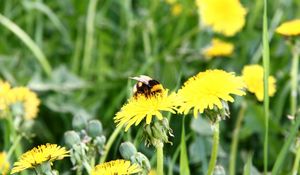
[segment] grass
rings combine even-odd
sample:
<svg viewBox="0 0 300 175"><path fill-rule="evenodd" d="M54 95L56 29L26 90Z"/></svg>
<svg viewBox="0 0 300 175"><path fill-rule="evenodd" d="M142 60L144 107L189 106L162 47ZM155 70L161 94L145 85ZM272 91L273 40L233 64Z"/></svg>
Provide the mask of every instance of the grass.
<svg viewBox="0 0 300 175"><path fill-rule="evenodd" d="M101 121L107 142L106 151L100 162L112 160L120 158L119 146L124 140L135 143L136 148L151 160L156 151L154 147L145 147L139 127L135 127L126 133L120 132L113 121L114 115L132 94L131 90L135 82L128 79L128 77L144 74L159 80L167 89L176 90L191 76L208 69L221 69L241 75L243 66L250 64L259 64L264 66L265 74L264 78L265 82L270 74L276 77L276 92L273 98L267 95L268 83L264 84L264 102L258 102L252 92L241 98L235 98L235 102L230 104L231 117L222 122L219 132L219 151L215 153L215 165L223 167L226 173L235 174L248 174L253 169L265 174L270 171L274 174L288 174L293 169L300 169L295 166L299 160L300 150L295 150L300 121L298 116L291 122L286 116L297 109L297 97L290 99L291 88L299 94L298 80L294 78L291 85L290 71L293 66L294 77L298 76L295 55L288 47L284 38L273 31L283 21L300 17L300 3L296 0L250 1L240 0L247 9L246 25L238 34L232 37L224 37L201 25L194 1L178 1L184 9L178 17L171 14L171 5L164 1L102 0L104 1L93 0L82 2L73 0L60 1L27 0L22 2L15 0L3 0L0 9L0 78L8 81L14 86L29 86L36 92L41 100L40 112L29 134L7 145L10 135L3 119L0 119L0 135L7 135L0 138L0 149L9 152L11 164L17 160L15 153L8 148L17 147L17 141L21 142L22 150L28 150L37 145L51 142L64 145L63 133L72 129L72 119L74 115L81 115L89 120L96 119ZM191 127L193 121L191 115L186 116L184 123L178 114L169 116L174 135L171 139L173 144L164 144L163 150L164 172L170 174L205 174L211 156L213 136L208 123L195 128ZM201 50L207 46L215 36L231 42L235 45L235 52L228 58L219 58L207 60L201 54ZM55 168L62 174L70 170L71 166L69 159L55 163ZM156 167L156 156L151 162L152 167ZM66 72L56 70L63 66ZM246 104L246 108L241 107Z"/></svg>

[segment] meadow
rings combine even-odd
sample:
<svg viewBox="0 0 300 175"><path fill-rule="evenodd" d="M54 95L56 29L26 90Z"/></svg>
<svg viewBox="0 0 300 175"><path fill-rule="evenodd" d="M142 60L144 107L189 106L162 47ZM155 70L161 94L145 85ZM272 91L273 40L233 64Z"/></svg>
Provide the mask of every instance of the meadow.
<svg viewBox="0 0 300 175"><path fill-rule="evenodd" d="M0 0L0 174L43 175L84 175L142 174L157 175L200 175L204 174L213 175L268 175L293 175L300 174L299 164L300 160L299 70L300 40L300 0L294 0L157 0L146 1L138 0L56 0L52 1L38 0Z"/></svg>

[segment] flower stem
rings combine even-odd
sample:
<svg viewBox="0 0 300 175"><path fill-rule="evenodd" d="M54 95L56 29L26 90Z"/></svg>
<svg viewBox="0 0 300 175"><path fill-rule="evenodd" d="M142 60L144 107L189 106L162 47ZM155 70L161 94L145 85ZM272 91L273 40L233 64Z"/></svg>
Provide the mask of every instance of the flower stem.
<svg viewBox="0 0 300 175"><path fill-rule="evenodd" d="M100 160L100 163L104 163L104 162L106 159L112 145L115 140L119 134L122 128L122 126L118 126L111 135L108 141L105 146L104 153Z"/></svg>
<svg viewBox="0 0 300 175"><path fill-rule="evenodd" d="M164 175L163 166L163 143L158 144L156 145L157 155L157 171L158 175Z"/></svg>
<svg viewBox="0 0 300 175"><path fill-rule="evenodd" d="M215 121L217 122L214 124L213 133L214 131L213 138L213 142L211 156L207 172L207 175L212 175L214 171L217 160L218 151L219 141L219 121Z"/></svg>
<svg viewBox="0 0 300 175"><path fill-rule="evenodd" d="M263 31L262 35L263 47L263 57L264 77L263 76L264 83L264 120L265 126L264 145L264 152L263 156L264 174L266 175L268 170L268 149L269 137L268 139L269 131L269 94L268 96L269 88L268 86L269 72L270 59L269 52L269 44L268 27L267 8L267 0L264 0L264 4L263 21Z"/></svg>
<svg viewBox="0 0 300 175"><path fill-rule="evenodd" d="M21 140L22 136L20 135L18 135L16 139L15 137L13 144L10 148L7 154L7 159L9 160L10 157L19 144Z"/></svg>
<svg viewBox="0 0 300 175"><path fill-rule="evenodd" d="M233 137L231 145L230 157L229 168L229 174L231 175L235 175L236 161L236 157L238 146L239 133L244 116L245 111L246 107L246 105L244 102L241 106L238 116L235 126L235 128L233 132Z"/></svg>
<svg viewBox="0 0 300 175"><path fill-rule="evenodd" d="M297 144L296 155L292 171L292 175L297 175L298 170L299 168L300 154L300 149L299 140Z"/></svg>
<svg viewBox="0 0 300 175"><path fill-rule="evenodd" d="M298 75L299 57L299 52L297 46L297 42L296 44L293 48L292 53L293 51L292 65L290 74L291 76L291 102L290 100L291 104L291 115L294 116L295 116L297 105L297 85Z"/></svg>

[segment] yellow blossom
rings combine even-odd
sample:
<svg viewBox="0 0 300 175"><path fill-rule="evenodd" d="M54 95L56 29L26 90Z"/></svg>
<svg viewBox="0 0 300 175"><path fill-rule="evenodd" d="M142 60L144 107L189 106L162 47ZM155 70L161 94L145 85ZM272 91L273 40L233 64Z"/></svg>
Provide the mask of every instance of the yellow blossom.
<svg viewBox="0 0 300 175"><path fill-rule="evenodd" d="M246 10L242 5L239 0L196 0L196 3L198 7L199 11L198 11L202 22L205 26L209 26L210 27L216 32L221 33L227 36L232 36L236 33L241 30L245 23L245 20Z"/></svg>
<svg viewBox="0 0 300 175"><path fill-rule="evenodd" d="M133 97L129 99L128 103L124 105L114 118L116 124L123 126L125 125L125 131L127 131L133 124L138 125L142 120L146 118L146 124L150 124L152 120L152 117L155 116L158 120L162 120L163 118L161 112L164 111L175 113L175 109L176 107L175 103L177 102L177 97L175 93L168 95L168 90L163 90L163 92L152 96L147 97L142 95L139 96L135 98Z"/></svg>
<svg viewBox="0 0 300 175"><path fill-rule="evenodd" d="M300 19L297 19L293 20L286 22L282 24L278 27L276 28L276 32L282 35L289 36L293 36L300 35Z"/></svg>
<svg viewBox="0 0 300 175"><path fill-rule="evenodd" d="M11 87L9 83L5 82L2 82L0 79L0 111L5 110L6 110L6 109L8 105L7 98L6 98L8 93L11 89Z"/></svg>
<svg viewBox="0 0 300 175"><path fill-rule="evenodd" d="M264 95L263 74L264 76L263 67L259 65L248 65L243 68L242 75L243 79L246 84L248 91L254 93L259 101L263 101ZM276 85L275 87L276 80L273 76L269 76L268 81L269 92L268 92L270 97L274 95L276 90Z"/></svg>
<svg viewBox="0 0 300 175"><path fill-rule="evenodd" d="M173 5L172 6L171 11L173 16L178 16L182 11L182 5L178 3L177 3Z"/></svg>
<svg viewBox="0 0 300 175"><path fill-rule="evenodd" d="M32 119L36 117L38 112L38 106L40 105L40 101L35 93L29 90L28 88L24 87L16 87L12 89L11 89L7 95L8 97L7 96L10 105L12 105L18 102L22 103L24 108L24 118L27 119Z"/></svg>
<svg viewBox="0 0 300 175"><path fill-rule="evenodd" d="M0 152L0 173L2 173L2 175L6 175L9 170L10 165L7 159L7 156L5 152Z"/></svg>
<svg viewBox="0 0 300 175"><path fill-rule="evenodd" d="M220 56L227 56L231 55L234 49L234 45L231 43L225 42L219 39L215 38L214 40L213 38L211 45L203 50L203 54L206 58L210 58Z"/></svg>
<svg viewBox="0 0 300 175"><path fill-rule="evenodd" d="M22 171L29 168L34 168L34 167L43 163L47 161L52 162L56 160L60 160L64 158L65 157L69 156L69 152L63 147L61 147L55 144L51 144L47 143L46 145L41 145L32 149L21 155L19 161L14 163L14 166L11 172L12 174L15 173Z"/></svg>
<svg viewBox="0 0 300 175"><path fill-rule="evenodd" d="M195 117L197 116L198 112L203 113L205 109L212 109L216 106L219 109L223 109L222 101L226 101L233 102L234 100L231 96L231 94L240 95L245 95L244 89L245 85L241 77L238 77L231 73L221 70L206 70L208 71L198 73L197 75L190 78L185 82L183 86L178 92L178 96L181 102L179 110L180 112L184 112L185 115L193 108L193 112Z"/></svg>
<svg viewBox="0 0 300 175"><path fill-rule="evenodd" d="M133 164L131 165L130 161L124 160L115 160L113 161L112 161L100 164L94 167L91 174L94 175L127 175L137 173L141 171L142 171L138 164Z"/></svg>

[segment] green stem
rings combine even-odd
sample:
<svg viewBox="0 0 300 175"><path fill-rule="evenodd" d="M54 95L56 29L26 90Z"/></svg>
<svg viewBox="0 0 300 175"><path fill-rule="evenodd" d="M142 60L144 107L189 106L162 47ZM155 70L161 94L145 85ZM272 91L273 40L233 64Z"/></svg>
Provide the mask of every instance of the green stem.
<svg viewBox="0 0 300 175"><path fill-rule="evenodd" d="M160 175L164 175L163 166L163 143L158 144L156 145L157 155L157 174Z"/></svg>
<svg viewBox="0 0 300 175"><path fill-rule="evenodd" d="M291 76L291 115L294 116L296 112L297 104L297 85L298 75L299 57L299 52L297 48L297 44L293 47L293 51L292 65L290 74Z"/></svg>
<svg viewBox="0 0 300 175"><path fill-rule="evenodd" d="M296 117L296 121L292 126L290 131L289 134L288 138L286 139L285 140L283 147L282 147L278 156L276 159L276 161L272 170L272 175L277 175L279 173L281 166L282 166L285 159L288 153L289 149L295 138L298 131L298 129L300 125L300 117L299 113Z"/></svg>
<svg viewBox="0 0 300 175"><path fill-rule="evenodd" d="M293 175L297 175L298 170L299 168L300 154L300 147L299 142L297 148L296 156L293 167L292 174Z"/></svg>
<svg viewBox="0 0 300 175"><path fill-rule="evenodd" d="M12 155L13 152L15 151L19 144L21 140L22 136L20 135L18 135L16 139L15 137L13 144L10 148L7 154L7 159L9 160Z"/></svg>
<svg viewBox="0 0 300 175"><path fill-rule="evenodd" d="M229 168L229 174L231 175L235 175L236 163L236 157L238 146L239 134L241 126L243 120L246 107L246 105L247 104L243 103L240 109L233 133L233 137L231 145L230 157Z"/></svg>
<svg viewBox="0 0 300 175"><path fill-rule="evenodd" d="M88 12L86 22L86 31L85 42L83 60L83 64L82 71L84 75L86 75L90 69L92 57L92 53L94 40L94 24L96 13L96 9L98 0L90 0L88 8Z"/></svg>
<svg viewBox="0 0 300 175"><path fill-rule="evenodd" d="M211 156L207 172L207 175L213 175L215 167L217 160L218 151L219 141L219 121L218 121L214 124L213 133L214 131L213 138L213 142Z"/></svg>
<svg viewBox="0 0 300 175"><path fill-rule="evenodd" d="M111 135L106 145L105 146L104 154L103 155L100 160L100 163L104 163L106 159L112 145L115 140L119 134L122 128L122 126L118 126Z"/></svg>
<svg viewBox="0 0 300 175"><path fill-rule="evenodd" d="M269 98L268 93L269 89L268 85L269 73L269 67L270 63L269 52L269 43L268 28L267 9L267 0L264 0L264 5L263 24L263 34L262 38L263 42L263 57L264 77L264 119L265 127L264 146L264 174L266 175L268 170L268 142L269 118Z"/></svg>

